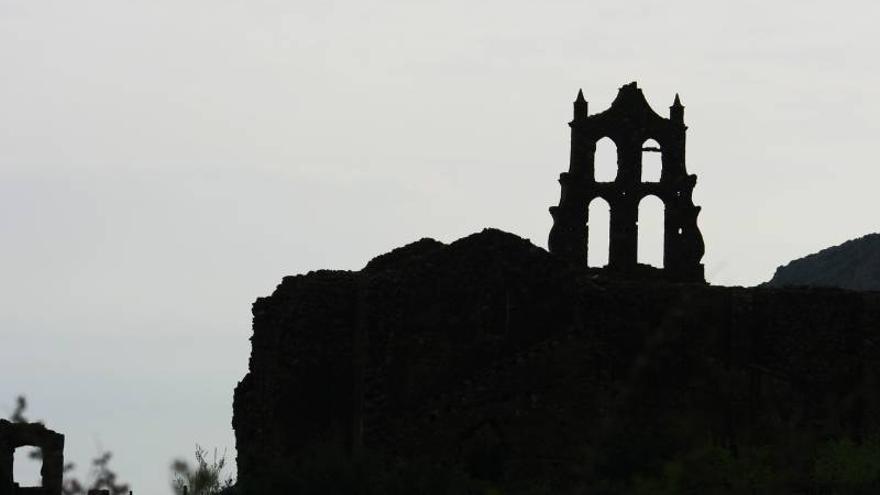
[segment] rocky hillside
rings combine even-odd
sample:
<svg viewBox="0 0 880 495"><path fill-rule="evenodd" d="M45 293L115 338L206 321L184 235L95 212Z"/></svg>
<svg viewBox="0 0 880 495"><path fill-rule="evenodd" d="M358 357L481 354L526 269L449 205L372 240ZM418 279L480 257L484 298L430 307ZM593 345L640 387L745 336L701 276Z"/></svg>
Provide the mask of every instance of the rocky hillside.
<svg viewBox="0 0 880 495"><path fill-rule="evenodd" d="M828 248L793 261L777 269L773 277L766 285L772 287L790 287L801 286L824 287L835 287L856 290L880 290L880 233L874 233Z"/></svg>

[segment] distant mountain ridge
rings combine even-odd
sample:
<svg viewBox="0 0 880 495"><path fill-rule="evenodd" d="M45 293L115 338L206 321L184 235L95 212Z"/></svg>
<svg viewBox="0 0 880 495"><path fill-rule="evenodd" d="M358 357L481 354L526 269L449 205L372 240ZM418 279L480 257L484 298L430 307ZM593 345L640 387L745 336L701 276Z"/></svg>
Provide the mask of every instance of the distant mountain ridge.
<svg viewBox="0 0 880 495"><path fill-rule="evenodd" d="M880 233L872 233L822 250L778 267L772 279L764 285L776 287L810 286L815 287L835 287L854 290L880 290Z"/></svg>

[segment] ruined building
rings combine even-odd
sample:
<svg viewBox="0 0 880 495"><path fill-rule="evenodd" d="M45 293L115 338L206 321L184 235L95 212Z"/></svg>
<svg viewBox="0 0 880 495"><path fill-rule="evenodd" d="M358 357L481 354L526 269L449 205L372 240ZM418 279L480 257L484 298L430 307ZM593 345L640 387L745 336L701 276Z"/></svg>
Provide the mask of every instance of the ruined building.
<svg viewBox="0 0 880 495"><path fill-rule="evenodd" d="M48 429L40 423L12 423L0 418L0 495L22 495L26 494L41 495L61 495L62 490L64 435L58 433ZM18 447L34 446L40 449L42 456L41 478L42 482L40 487L19 487L14 481L13 474L14 452Z"/></svg>
<svg viewBox="0 0 880 495"><path fill-rule="evenodd" d="M880 292L719 287L703 284L703 244L696 222L699 209L690 199L696 178L685 170L683 108L677 98L668 120L652 112L636 84L625 85L608 111L591 116L581 95L574 106L571 170L561 175L562 198L553 211L550 252L514 235L490 228L448 244L425 238L377 257L359 271L323 270L283 278L273 293L254 302L249 370L235 389L232 422L236 438L238 478L241 483L294 483L315 456L329 445L353 456L367 452L392 459L391 466L423 464L461 470L468 476L511 488L503 493L584 493L593 486L624 486L629 478L662 475L667 461L677 465L709 447L747 453L771 441L774 447L830 438L867 438L880 432ZM638 202L648 194L665 202L665 250L662 270L637 264ZM611 206L610 262L599 277L587 276L588 203L600 196ZM604 135L616 141L619 171L614 182L594 181L594 145ZM663 158L660 181L640 181L641 156L646 138L657 140ZM783 463L765 470L806 470L780 453ZM741 493L808 493L791 489L757 490L748 487ZM696 485L704 493L727 493L722 485ZM545 491L528 491L528 483L541 483ZM737 472L728 482L746 479Z"/></svg>
<svg viewBox="0 0 880 495"><path fill-rule="evenodd" d="M704 282L703 267L700 261L704 253L703 239L697 225L697 218L700 208L693 204L692 195L697 175L688 175L685 166L685 138L684 109L677 94L668 118L662 117L651 109L641 89L634 82L622 87L608 110L589 116L588 105L580 91L574 104L574 117L571 123L571 149L569 170L560 175L561 193L559 205L550 208L554 223L549 237L549 250L578 267L587 268L587 247L589 234L589 202L602 197L610 206L610 241L607 272L629 278L661 278L672 281ZM663 267L659 275L651 267L637 264L638 212L640 200L650 195L658 197L665 206ZM596 142L605 137L611 138L617 148L617 174L614 182L597 182L595 175ZM658 182L642 182L642 156L648 152L660 152L662 159L662 171ZM659 143L659 150L644 146L649 139Z"/></svg>

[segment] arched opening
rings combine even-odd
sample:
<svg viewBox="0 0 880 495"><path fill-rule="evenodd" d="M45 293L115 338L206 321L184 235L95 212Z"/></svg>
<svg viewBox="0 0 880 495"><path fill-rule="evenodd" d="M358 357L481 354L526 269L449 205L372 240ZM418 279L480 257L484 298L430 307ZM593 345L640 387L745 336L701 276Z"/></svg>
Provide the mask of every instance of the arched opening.
<svg viewBox="0 0 880 495"><path fill-rule="evenodd" d="M614 142L608 137L605 137L596 142L596 151L594 157L594 180L598 182L612 182L616 180L618 169L618 159L617 148Z"/></svg>
<svg viewBox="0 0 880 495"><path fill-rule="evenodd" d="M653 139L649 139L642 144L642 161L641 182L660 182L662 167L662 155L660 145Z"/></svg>
<svg viewBox="0 0 880 495"><path fill-rule="evenodd" d="M38 487L42 486L42 478L40 473L42 466L41 451L39 448L27 446L16 448L13 454L13 480L21 487Z"/></svg>
<svg viewBox="0 0 880 495"><path fill-rule="evenodd" d="M610 205L602 198L596 198L589 203L588 222L588 230L587 263L589 267L603 267L608 264L610 245Z"/></svg>
<svg viewBox="0 0 880 495"><path fill-rule="evenodd" d="M664 230L664 219L665 207L662 201L655 196L647 196L639 202L638 219L638 240L637 251L639 263L661 268L663 267Z"/></svg>

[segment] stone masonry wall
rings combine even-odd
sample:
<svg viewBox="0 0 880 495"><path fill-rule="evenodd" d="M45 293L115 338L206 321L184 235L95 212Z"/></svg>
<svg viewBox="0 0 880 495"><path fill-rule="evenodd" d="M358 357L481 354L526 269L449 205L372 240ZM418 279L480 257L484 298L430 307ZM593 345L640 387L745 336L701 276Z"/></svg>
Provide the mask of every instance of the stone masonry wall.
<svg viewBox="0 0 880 495"><path fill-rule="evenodd" d="M273 294L254 303L254 331L249 371L235 391L233 426L236 432L240 480L258 476L273 459L292 457L314 443L331 441L353 449L376 449L405 457L422 456L442 462L466 464L486 451L498 463L480 476L509 475L564 480L585 449L604 445L604 432L626 430L671 432L678 425L730 444L752 441L780 422L823 434L859 434L879 428L880 398L876 384L880 373L880 293L822 289L799 290L727 288L700 285L615 283L574 272L545 251L514 235L489 229L447 245L425 239L377 258L359 272L321 271L284 279Z"/></svg>

